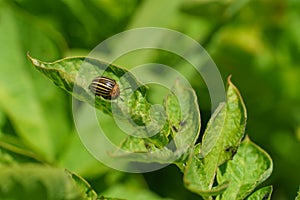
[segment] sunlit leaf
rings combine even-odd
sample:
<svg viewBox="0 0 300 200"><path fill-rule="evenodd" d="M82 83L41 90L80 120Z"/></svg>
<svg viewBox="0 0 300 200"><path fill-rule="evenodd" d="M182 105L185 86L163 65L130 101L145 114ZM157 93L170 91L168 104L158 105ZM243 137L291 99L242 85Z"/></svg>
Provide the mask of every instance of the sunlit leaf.
<svg viewBox="0 0 300 200"><path fill-rule="evenodd" d="M230 79L228 79L227 99L224 105L220 105L220 109L216 111L208 123L207 127L203 136L202 145L202 149L201 154L204 158L205 167L207 178L211 178L209 182L210 186L213 184L214 177L217 167L233 157L244 135L246 124L247 115L245 106L241 96L237 88L231 83Z"/></svg>
<svg viewBox="0 0 300 200"><path fill-rule="evenodd" d="M200 195L209 196L215 196L221 193L227 188L228 184L229 183L225 183L209 189L205 189L208 188L207 183L208 185L207 180L202 177L206 177L205 171L205 167L203 161L199 157L201 151L200 150L200 144L199 144L197 145L196 145L194 150L194 154L190 155L190 157L189 162L188 162L184 172L184 182L187 188L193 192L194 192Z"/></svg>
<svg viewBox="0 0 300 200"><path fill-rule="evenodd" d="M88 182L78 175L70 171L66 170L66 174L67 172L75 182L78 187L79 189L80 187L81 193L81 194L85 194L84 198L96 199L97 198L97 194L93 189Z"/></svg>
<svg viewBox="0 0 300 200"><path fill-rule="evenodd" d="M134 77L126 70L96 59L84 57L73 57L67 58L50 63L40 61L28 55L29 60L30 59L32 63L38 70L49 78L58 86L65 90L76 98L82 101L86 102L95 107L111 115L111 104L112 102L101 97L97 97L89 90L89 86L95 77L103 75L109 78L116 80L120 84L119 80L121 77L125 77L127 86L135 89L134 94L138 93L145 94L145 87L140 85ZM135 101L129 103L132 104L136 103ZM145 102L145 98L143 101Z"/></svg>
<svg viewBox="0 0 300 200"><path fill-rule="evenodd" d="M223 194L220 195L219 199L243 199L249 195L257 186L268 178L271 174L273 169L273 165L272 161L270 157L266 152L249 140L247 137L242 143L233 159L220 168L217 175L217 179L219 183L230 182L228 187ZM270 195L270 191L267 196L267 199Z"/></svg>
<svg viewBox="0 0 300 200"><path fill-rule="evenodd" d="M247 196L247 200L269 200L271 199L271 195L273 190L273 187L272 186L269 186L262 188L256 191L248 197Z"/></svg>
<svg viewBox="0 0 300 200"><path fill-rule="evenodd" d="M187 187L191 190L207 196L213 185L217 169L220 165L229 160L232 159L238 148L241 140L244 135L244 131L246 124L246 109L239 92L235 86L231 82L229 78L228 80L227 99L225 103L221 103L219 107L218 107L208 123L202 141L201 151L196 149L197 151L194 156L191 157L187 165L184 179Z"/></svg>
<svg viewBox="0 0 300 200"><path fill-rule="evenodd" d="M171 92L166 96L164 104L164 112L166 112L166 117L167 121L163 118L157 121L165 121L165 125L161 127L158 127L159 132L154 136L145 139L141 138L128 137L122 144L121 149L125 149L129 151L123 155L144 162L149 162L168 163L180 158L184 152L188 151L189 148L193 146L198 136L200 127L200 115L196 95L192 89L184 87L177 80ZM150 153L151 151L151 160L146 153ZM145 153L136 155L130 153Z"/></svg>
<svg viewBox="0 0 300 200"><path fill-rule="evenodd" d="M194 91L181 85L179 81L176 81L174 86L173 91L166 96L164 106L165 106L166 114L170 123L172 132L173 132L174 142L177 149L186 148L186 145L194 145L198 137L201 125L200 120L200 112L197 100L197 97Z"/></svg>

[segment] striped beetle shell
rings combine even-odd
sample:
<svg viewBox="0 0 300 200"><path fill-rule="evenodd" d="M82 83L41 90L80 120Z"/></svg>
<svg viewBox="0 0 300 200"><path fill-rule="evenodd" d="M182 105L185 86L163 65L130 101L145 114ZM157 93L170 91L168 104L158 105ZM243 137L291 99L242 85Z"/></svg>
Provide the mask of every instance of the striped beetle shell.
<svg viewBox="0 0 300 200"><path fill-rule="evenodd" d="M108 100L113 100L119 97L120 93L120 90L118 85L115 80L103 76L99 76L95 78L94 78L89 86L90 91L97 96L100 96Z"/></svg>

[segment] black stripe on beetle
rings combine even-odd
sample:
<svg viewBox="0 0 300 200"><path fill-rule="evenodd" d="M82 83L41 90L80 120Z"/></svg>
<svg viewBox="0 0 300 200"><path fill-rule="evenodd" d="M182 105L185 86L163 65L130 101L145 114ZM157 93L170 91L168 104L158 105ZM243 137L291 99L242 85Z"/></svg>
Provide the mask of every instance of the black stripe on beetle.
<svg viewBox="0 0 300 200"><path fill-rule="evenodd" d="M95 78L94 78L89 86L90 91L96 96L100 97L100 96L108 100L113 100L119 97L120 93L120 90L118 85L115 80L103 76L99 76Z"/></svg>

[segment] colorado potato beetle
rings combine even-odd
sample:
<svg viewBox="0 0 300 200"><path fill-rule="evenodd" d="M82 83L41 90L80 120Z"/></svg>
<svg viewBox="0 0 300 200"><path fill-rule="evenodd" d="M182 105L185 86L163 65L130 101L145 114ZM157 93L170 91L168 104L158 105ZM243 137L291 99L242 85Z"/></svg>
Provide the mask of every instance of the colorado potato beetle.
<svg viewBox="0 0 300 200"><path fill-rule="evenodd" d="M119 97L120 93L119 85L117 84L115 80L103 76L99 76L95 78L94 78L89 86L90 91L97 96L100 96L104 98L104 99L111 100L117 99Z"/></svg>

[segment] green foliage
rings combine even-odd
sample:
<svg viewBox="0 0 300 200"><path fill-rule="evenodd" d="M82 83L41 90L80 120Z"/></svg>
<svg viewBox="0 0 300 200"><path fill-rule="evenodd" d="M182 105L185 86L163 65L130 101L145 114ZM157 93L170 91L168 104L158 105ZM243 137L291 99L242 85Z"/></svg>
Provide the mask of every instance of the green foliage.
<svg viewBox="0 0 300 200"><path fill-rule="evenodd" d="M38 164L24 164L22 165L0 166L0 174L1 178L0 183L0 195L1 199L5 200L14 199L28 199L37 200L44 199L55 200L59 199L74 200L81 200L83 199L88 200L105 199L118 200L115 198L105 198L102 196L98 197L96 193L84 179L73 173L67 171L65 172L60 169Z"/></svg>
<svg viewBox="0 0 300 200"><path fill-rule="evenodd" d="M49 167L41 165L25 164L23 165L1 166L0 174L1 178L0 183L0 193L1 199L37 199L35 200L44 199L52 199L50 200L65 199L76 200L83 199L83 194L79 192L72 180L62 170Z"/></svg>
<svg viewBox="0 0 300 200"><path fill-rule="evenodd" d="M13 178L10 190L18 186L29 191L53 191L58 186L49 184L54 178L40 175L41 171L52 173L72 190L63 190L61 194L84 196L89 186L85 190L70 181L70 174L56 167L65 168L87 179L97 194L129 199L160 199L159 195L177 199L199 199L180 186L181 182L172 178L181 176L167 169L163 171L169 179L163 178L160 173L151 173L152 180L142 181L144 177L127 175L115 177L115 172L102 165L91 156L80 141L73 123L71 113L70 96L47 80L33 69L26 56L26 52L44 60L51 61L67 56L86 55L96 45L110 36L130 28L149 26L156 26L175 29L192 37L205 47L217 65L223 77L232 74L243 96L249 112L247 123L247 135L270 153L274 162L274 172L266 184L275 187L264 187L254 191L257 183L250 185L246 182L240 181L242 176L233 176L237 179L232 183L226 178L237 169L248 166L235 165L244 145L252 142L239 140L244 133L238 130L244 122L242 118L234 132L239 133L234 143L222 146L222 142L227 140L224 136L224 132L212 133L219 128L211 125L223 119L222 112L226 111L226 104L220 107L210 120L210 100L204 83L185 64L178 64L178 58L163 52L143 51L124 56L117 61L118 65L128 68L142 63L157 62L173 66L175 62L178 67L173 67L188 78L195 90L201 110L201 125L197 115L191 116L191 124L182 127L178 120L176 102L167 94L162 107L166 111L164 116L157 116L156 121L161 117L172 122L163 124L164 132L157 137L134 141L130 138L124 140L117 134L109 135L126 149L148 151L148 147L159 149L177 134L179 139L177 146L185 143L176 131L185 128L182 133L199 134L200 125L204 128L209 120L202 143L196 143L187 154L178 159L175 163L184 174L184 182L188 188L197 193L205 194L198 187L210 189L204 191L209 195L217 195L220 200L233 185L241 188L241 193L235 195L244 197L248 192L247 199L270 199L272 193L272 199L293 199L299 186L300 166L300 131L299 50L300 42L299 37L300 5L298 0L253 1L243 0L220 1L190 0L108 0L67 1L63 0L0 0L0 168L5 170L6 174L1 170L0 181L24 173L32 172L31 168L36 169L37 175L23 182ZM156 101L160 102L155 91L146 88L136 93L131 104L130 113L137 123L149 122L148 110L151 105L144 98L145 92ZM96 100L96 105L90 101L92 97L86 88L78 96L106 113L110 114L110 107L100 98ZM72 87L67 84L71 77L64 69L72 70L67 63L65 67L58 65L52 70L59 74L65 74L66 79L58 80L57 84ZM118 133L110 115L101 114L101 123L112 132ZM255 145L249 145L257 154L262 163L267 162L265 153ZM248 181L262 181L264 176L260 177L260 171L250 178L244 173ZM221 152L222 159L210 160L208 156L214 157L212 152ZM214 172L200 170L210 162L213 166ZM49 185L38 189L33 180ZM138 105L143 105L144 111L137 113ZM76 114L84 116L84 110L78 109ZM96 68L106 63L99 62L91 67ZM118 80L113 70L109 75ZM238 118L243 116L242 112L237 112ZM194 91L184 91L193 96ZM119 46L125 45L127 41L122 41ZM193 127L191 133L187 127ZM235 154L232 160L229 154ZM188 175L198 174L194 178ZM205 177L202 181L196 177ZM97 199L106 199L100 195ZM87 127L88 132L93 127ZM223 153L221 146L226 149ZM48 194L53 197L57 194Z"/></svg>
<svg viewBox="0 0 300 200"><path fill-rule="evenodd" d="M82 194L85 194L85 198L95 199L97 198L97 194L96 193L88 183L89 182L87 182L81 177L76 174L69 171L66 171L76 183L78 187L79 187Z"/></svg>
<svg viewBox="0 0 300 200"><path fill-rule="evenodd" d="M214 196L218 195L218 199L244 199L250 193L271 174L273 167L271 158L262 150L247 139L239 146L243 137L246 124L246 109L240 94L236 87L228 80L227 99L225 103L221 103L219 107L211 118L204 133L201 150L197 146L191 147L192 153L188 160L180 159L176 164L183 166L184 178L185 183L188 189L199 194L204 197ZM180 149L185 146L190 144L185 138L194 137L193 142L197 138L200 127L200 117L199 110L193 108L195 103L198 108L195 95L192 90L188 90L184 88L177 82L174 87L172 92L166 97L164 107L167 119L166 121L168 126L163 126L160 132L153 137L147 138L136 138L132 136L127 137L124 142L119 147L126 150L131 154L116 153L117 156L126 157L138 162L151 162L166 163L170 158L174 159L172 151L165 146L170 142L168 138L170 134L174 140L176 149ZM97 64L87 67L91 70L92 67L101 67L100 61L88 59L87 64L83 64L83 58L69 58L53 63L45 63L30 57L29 58L38 70L47 76L57 85L64 89L78 99L88 102L93 105L92 101L87 97L93 95L88 90L88 86L91 81L86 81L88 75L78 81L79 71L83 65ZM143 115L145 100L140 102L140 98L133 98L134 103L129 105L134 105L135 111L135 115ZM107 69L116 77L126 73L114 66ZM141 153L144 152L151 152L152 161L147 157L139 159L134 153ZM74 92L73 86L78 83L80 88L81 93ZM101 102L98 105L102 102L114 103L101 98L94 100ZM111 106L102 104L99 108L101 110ZM180 126L182 117L186 120L184 126ZM214 180L216 175L219 185L215 186ZM184 104L180 105L177 98L183 100ZM156 151L161 147L164 151ZM137 94L144 94L138 90ZM176 161L181 157L175 157ZM136 81L134 85L139 85ZM120 108L121 113L124 109Z"/></svg>
<svg viewBox="0 0 300 200"><path fill-rule="evenodd" d="M104 112L111 114L112 102L108 101L101 97L95 97L88 88L90 83L97 74L104 70L103 76L109 77L119 82L119 78L126 74L125 82L132 88L138 88L130 98L123 96L123 104L118 104L119 116L114 117L120 117L127 116L128 120L133 119L134 122L142 125L151 122L151 129L157 129L161 131L154 136L149 138L137 138L130 136L121 144L121 148L133 152L147 152L152 151L153 160L142 158L143 162L151 162L168 163L170 160L179 159L179 153L175 159L171 149L165 148L161 151L155 151L160 148L164 147L174 139L176 150L181 151L189 145L191 139L194 143L198 136L200 125L200 115L197 104L196 97L193 90L184 88L177 83L170 94L165 98L164 109L166 113L167 119L165 124L159 124L161 121L165 121L163 116L159 113L151 115L150 107L144 96L146 88L136 81L137 80L124 69L117 67L95 59L79 57L63 59L53 63L46 63L37 60L27 55L36 68L52 80L55 84L68 92L78 99L86 102ZM127 115L127 109L124 105L130 107L130 119ZM182 105L179 105L177 98L181 99ZM181 119L185 119L184 126L182 124ZM114 155L121 156L125 156L118 153ZM137 135L142 134L137 131Z"/></svg>
<svg viewBox="0 0 300 200"><path fill-rule="evenodd" d="M8 143L3 141L0 141L0 166L3 165L8 165L18 163L40 163L44 162L39 156L29 151L22 148L19 148ZM3 137L2 140L4 139Z"/></svg>
<svg viewBox="0 0 300 200"><path fill-rule="evenodd" d="M127 70L120 68L92 58L79 57L73 58L69 58L61 60L51 63L42 62L36 59L31 58L28 53L28 57L36 68L52 80L55 84L68 92L78 99L84 101L106 113L111 114L110 106L110 102L102 98L94 97L94 95L90 92L88 88L93 79L100 73L104 71L103 75L114 79L119 78L126 74L126 83L130 85L127 86L134 88L138 88L135 92L134 96L134 101L130 103L130 108L137 105L146 104L145 100L141 99L139 103L136 102L138 101L135 97L140 96L145 93L145 87L140 85L130 73L127 73ZM130 113L133 115L140 115L135 113ZM141 112L141 108L140 110L134 111L135 112Z"/></svg>
<svg viewBox="0 0 300 200"><path fill-rule="evenodd" d="M300 186L298 192L296 199L295 197L295 200L299 200L300 198Z"/></svg>
<svg viewBox="0 0 300 200"><path fill-rule="evenodd" d="M260 199L266 200L270 200L271 198L271 194L273 190L273 187L272 186L269 186L262 188L258 190L248 197L247 200L262 200Z"/></svg>
<svg viewBox="0 0 300 200"><path fill-rule="evenodd" d="M200 155L197 151L192 157L189 165L187 165L185 180L187 187L196 192L203 195L210 192L214 183L215 175L218 167L233 157L243 137L246 123L246 110L242 99L236 87L228 80L229 85L227 93L227 99L226 103L220 105L216 110L214 114L211 118L208 124L205 132L203 136L202 145ZM216 190L220 190L218 185Z"/></svg>
<svg viewBox="0 0 300 200"><path fill-rule="evenodd" d="M219 199L244 199L260 184L264 181L271 175L273 168L272 160L268 154L260 148L254 144L247 138L241 143L241 146L237 149L237 153L232 160L227 163L226 165L221 167L217 177L218 182L222 183L225 182L229 182L229 185L225 192L221 194Z"/></svg>

